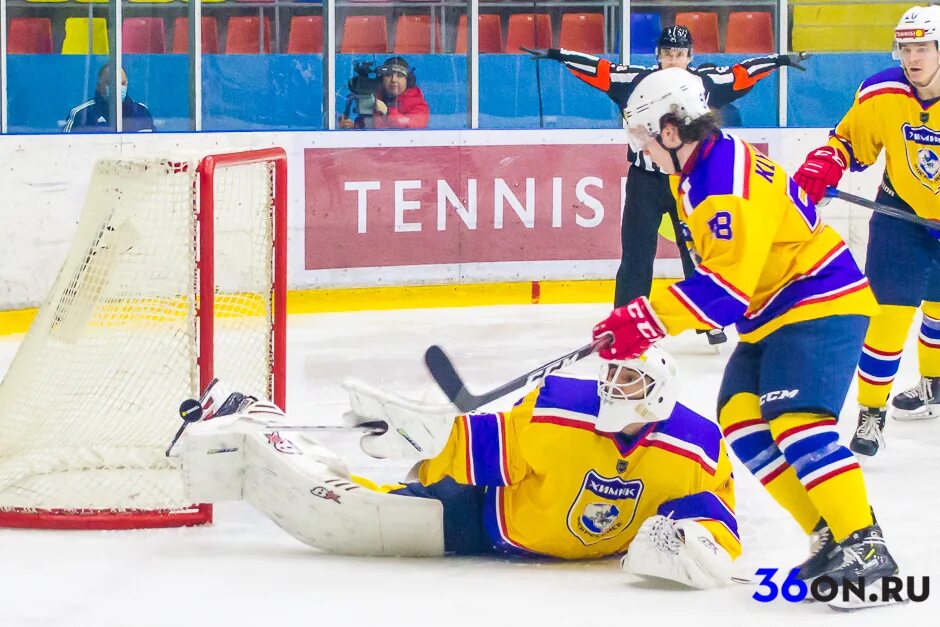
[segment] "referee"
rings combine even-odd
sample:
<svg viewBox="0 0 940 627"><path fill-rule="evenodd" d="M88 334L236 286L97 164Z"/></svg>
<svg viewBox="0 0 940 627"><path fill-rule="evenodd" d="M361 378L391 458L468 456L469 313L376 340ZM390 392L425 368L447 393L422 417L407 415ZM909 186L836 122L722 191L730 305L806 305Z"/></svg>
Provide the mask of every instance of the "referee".
<svg viewBox="0 0 940 627"><path fill-rule="evenodd" d="M687 70L702 78L712 109L720 109L748 93L758 81L768 76L778 67L789 66L804 70L800 63L807 53L777 54L751 58L729 67L717 67L712 64L703 64L695 68L691 67L693 44L691 33L683 25L663 28L656 47L658 66L619 65L594 56L564 49L533 50L523 49L537 59L546 58L562 62L576 77L607 94L621 110L625 108L630 95L640 80L659 69L679 67ZM640 296L648 296L651 290L658 231L663 215L667 212L672 220L685 276L689 276L695 269L678 217L675 198L670 188L668 175L662 172L647 155L628 150L628 158L632 166L627 177L624 212L621 231L622 253L621 263L617 273L614 307L621 306ZM708 333L709 344L718 344L726 341L723 331L716 329Z"/></svg>

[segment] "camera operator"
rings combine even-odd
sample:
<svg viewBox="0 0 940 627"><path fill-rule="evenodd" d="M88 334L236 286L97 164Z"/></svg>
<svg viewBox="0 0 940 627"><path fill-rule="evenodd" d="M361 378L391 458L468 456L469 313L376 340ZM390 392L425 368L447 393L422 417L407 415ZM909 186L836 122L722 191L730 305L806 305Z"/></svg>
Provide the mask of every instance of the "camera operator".
<svg viewBox="0 0 940 627"><path fill-rule="evenodd" d="M351 93L347 102L345 114L340 116L338 123L339 128L381 128L422 129L428 126L430 111L422 92L416 84L416 78L413 69L403 57L395 56L388 59L373 73L370 62L354 63L354 77L347 83ZM354 102L357 115L354 121L350 117Z"/></svg>

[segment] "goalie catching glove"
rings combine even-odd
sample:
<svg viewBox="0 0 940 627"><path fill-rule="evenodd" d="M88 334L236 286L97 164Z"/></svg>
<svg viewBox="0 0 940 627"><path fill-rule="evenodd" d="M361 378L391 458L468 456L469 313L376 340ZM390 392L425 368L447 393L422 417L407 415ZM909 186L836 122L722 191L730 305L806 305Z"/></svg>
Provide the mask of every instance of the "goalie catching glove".
<svg viewBox="0 0 940 627"><path fill-rule="evenodd" d="M640 528L621 562L624 571L637 575L672 580L694 588L705 589L718 587L730 581L732 570L732 559L728 552L716 542L711 533L699 523L689 519L677 520L657 514L647 519Z"/></svg>
<svg viewBox="0 0 940 627"><path fill-rule="evenodd" d="M373 457L383 459L388 458L418 461L434 458L443 450L454 424L458 411L452 404L432 404L411 400L382 390L355 379L345 379L341 385L347 390L351 409L343 417L346 427L376 427L377 423L388 427L376 434L369 434L362 437L359 444L364 452Z"/></svg>

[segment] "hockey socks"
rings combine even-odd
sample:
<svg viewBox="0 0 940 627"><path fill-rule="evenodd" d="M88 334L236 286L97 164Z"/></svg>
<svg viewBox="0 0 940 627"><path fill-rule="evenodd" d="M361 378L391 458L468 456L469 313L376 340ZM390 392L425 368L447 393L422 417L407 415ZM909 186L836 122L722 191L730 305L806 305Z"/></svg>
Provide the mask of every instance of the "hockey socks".
<svg viewBox="0 0 940 627"><path fill-rule="evenodd" d="M771 434L770 424L761 418L758 396L747 393L740 393L732 397L721 410L719 421L726 440L739 459L783 508L788 511L807 534L811 533L819 520L820 514L794 470L788 463Z"/></svg>
<svg viewBox="0 0 940 627"><path fill-rule="evenodd" d="M872 318L866 336L858 367L858 401L860 405L871 408L881 408L885 407L895 377L897 373L903 348L916 308L907 306L882 305L880 314ZM930 351L940 366L940 349L934 349Z"/></svg>
<svg viewBox="0 0 940 627"><path fill-rule="evenodd" d="M873 522L863 476L856 459L849 449L839 444L835 417L809 413L787 413L770 420L770 430L777 445L796 474L819 513L827 522L836 540L841 541L857 530L870 526Z"/></svg>
<svg viewBox="0 0 940 627"><path fill-rule="evenodd" d="M924 301L922 305L923 316L918 338L918 352L920 373L923 377L934 378L940 377L940 303Z"/></svg>

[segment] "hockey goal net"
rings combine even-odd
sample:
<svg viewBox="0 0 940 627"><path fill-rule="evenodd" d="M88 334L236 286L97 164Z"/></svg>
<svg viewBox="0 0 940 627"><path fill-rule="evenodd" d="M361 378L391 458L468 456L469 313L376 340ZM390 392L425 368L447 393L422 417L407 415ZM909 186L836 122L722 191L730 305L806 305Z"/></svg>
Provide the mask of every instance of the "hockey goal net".
<svg viewBox="0 0 940 627"><path fill-rule="evenodd" d="M286 157L282 148L210 156L193 161L163 160L101 161L96 165L72 247L49 294L0 385L0 527L112 529L192 525L211 521L211 506L186 503L179 466L164 454L180 423L178 404L187 397L196 397L214 375L224 379L231 389L269 396L283 406L285 395L286 219Z"/></svg>

